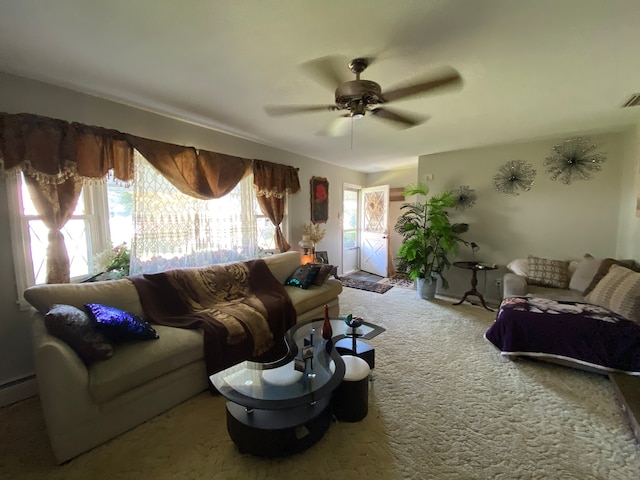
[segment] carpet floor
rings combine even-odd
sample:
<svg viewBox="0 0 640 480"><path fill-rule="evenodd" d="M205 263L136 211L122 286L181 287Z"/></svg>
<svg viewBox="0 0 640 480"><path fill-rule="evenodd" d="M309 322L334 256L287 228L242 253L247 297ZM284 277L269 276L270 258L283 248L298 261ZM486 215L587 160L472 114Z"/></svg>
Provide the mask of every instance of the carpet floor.
<svg viewBox="0 0 640 480"><path fill-rule="evenodd" d="M140 426L62 466L54 466L37 397L0 409L0 478L25 479L275 479L335 478L364 479L597 479L636 480L640 478L640 452L606 377L540 362L524 361L512 362L504 358L482 337L496 314L470 305L452 306L450 299L420 300L412 289L393 288L384 295L353 289L344 289L340 299L342 314L353 313L387 329L370 343L376 347L376 365L370 385L368 416L360 423L335 423L317 444L300 454L280 459L261 459L239 453L225 431L225 399L203 393Z"/></svg>

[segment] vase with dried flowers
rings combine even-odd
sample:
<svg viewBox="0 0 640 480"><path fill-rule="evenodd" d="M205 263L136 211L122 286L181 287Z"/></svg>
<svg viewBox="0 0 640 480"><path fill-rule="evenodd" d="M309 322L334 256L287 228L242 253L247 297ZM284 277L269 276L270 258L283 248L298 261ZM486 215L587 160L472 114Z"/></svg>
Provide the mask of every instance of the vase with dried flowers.
<svg viewBox="0 0 640 480"><path fill-rule="evenodd" d="M306 236L314 243L314 245L318 243L324 238L325 234L325 229L320 226L320 224L304 224L302 232L303 237Z"/></svg>

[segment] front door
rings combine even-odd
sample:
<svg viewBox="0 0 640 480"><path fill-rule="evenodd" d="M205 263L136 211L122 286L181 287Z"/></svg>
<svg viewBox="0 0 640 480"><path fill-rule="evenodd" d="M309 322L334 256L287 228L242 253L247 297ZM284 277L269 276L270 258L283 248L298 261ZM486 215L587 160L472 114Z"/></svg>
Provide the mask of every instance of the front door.
<svg viewBox="0 0 640 480"><path fill-rule="evenodd" d="M362 208L361 251L360 266L361 270L381 276L386 278L388 271L388 207L389 185L373 187L362 189Z"/></svg>

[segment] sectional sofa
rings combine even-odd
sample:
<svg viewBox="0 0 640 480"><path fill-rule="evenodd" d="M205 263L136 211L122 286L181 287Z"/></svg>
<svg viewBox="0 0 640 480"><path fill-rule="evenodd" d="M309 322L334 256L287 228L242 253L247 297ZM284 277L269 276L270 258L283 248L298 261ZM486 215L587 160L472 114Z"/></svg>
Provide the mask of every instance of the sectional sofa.
<svg viewBox="0 0 640 480"><path fill-rule="evenodd" d="M128 342L115 345L112 357L107 360L87 363L65 342L50 333L45 325L45 316L54 305L70 305L82 309L86 303L106 304L144 318L144 313L135 285L128 278L94 283L41 285L25 290L25 297L33 306L31 315L36 373L40 398L50 441L56 460L62 463L85 451L95 447L201 392L208 388L208 377L204 359L202 331L157 325L152 325L160 338L152 341ZM313 285L306 289L283 286L296 311L298 322L323 316L323 305L328 304L332 317L339 314L339 295L343 288L339 280L329 278L320 285ZM283 285L300 264L300 256L296 251L271 256L264 259L272 275Z"/></svg>

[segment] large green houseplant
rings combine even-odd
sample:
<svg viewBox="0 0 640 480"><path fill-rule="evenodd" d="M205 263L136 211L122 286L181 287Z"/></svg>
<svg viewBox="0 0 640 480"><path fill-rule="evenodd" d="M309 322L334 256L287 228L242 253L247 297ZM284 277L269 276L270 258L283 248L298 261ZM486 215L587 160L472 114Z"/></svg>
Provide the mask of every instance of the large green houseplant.
<svg viewBox="0 0 640 480"><path fill-rule="evenodd" d="M418 291L420 297L430 299L434 297L438 278L440 278L444 289L449 289L449 284L443 273L451 267L449 256L457 252L460 244L470 244L460 236L469 230L468 223L451 223L449 216L448 209L455 206L457 201L453 191L447 191L428 197L429 189L424 183L413 183L404 189L405 197L417 196L415 202L403 204L395 228L402 238L402 244L397 255L397 271L407 273L411 279L417 279Z"/></svg>

